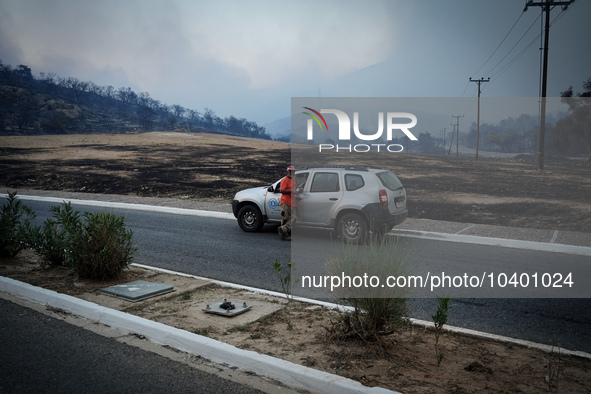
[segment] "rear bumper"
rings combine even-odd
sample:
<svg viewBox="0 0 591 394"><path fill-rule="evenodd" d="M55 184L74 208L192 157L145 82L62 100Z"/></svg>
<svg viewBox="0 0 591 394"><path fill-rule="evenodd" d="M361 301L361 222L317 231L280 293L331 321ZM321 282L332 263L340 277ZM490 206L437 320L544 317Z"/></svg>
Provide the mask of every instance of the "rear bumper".
<svg viewBox="0 0 591 394"><path fill-rule="evenodd" d="M362 211L366 217L370 226L371 231L390 231L395 226L404 222L408 215L408 210L398 212L391 214L387 206L383 206L379 204L369 204L362 209Z"/></svg>

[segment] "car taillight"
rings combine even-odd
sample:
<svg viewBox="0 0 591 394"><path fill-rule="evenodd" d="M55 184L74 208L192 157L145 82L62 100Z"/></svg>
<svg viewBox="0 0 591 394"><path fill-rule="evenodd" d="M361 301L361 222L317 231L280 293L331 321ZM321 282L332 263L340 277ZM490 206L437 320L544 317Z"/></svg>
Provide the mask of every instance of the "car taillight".
<svg viewBox="0 0 591 394"><path fill-rule="evenodd" d="M379 197L380 205L384 206L388 206L388 196L386 191L384 190L380 190L379 193Z"/></svg>

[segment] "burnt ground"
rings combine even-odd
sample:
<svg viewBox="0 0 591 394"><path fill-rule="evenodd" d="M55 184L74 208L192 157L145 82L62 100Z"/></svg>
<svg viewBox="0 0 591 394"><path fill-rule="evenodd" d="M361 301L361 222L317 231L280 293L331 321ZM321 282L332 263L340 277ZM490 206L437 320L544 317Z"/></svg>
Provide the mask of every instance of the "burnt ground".
<svg viewBox="0 0 591 394"><path fill-rule="evenodd" d="M410 160L398 164L400 177L409 193L409 213L411 217L484 224L591 232L591 167L582 162L567 160L550 160L545 163L545 171L541 172L537 168L537 162L533 158L519 159L490 159L456 158L424 157L420 160Z"/></svg>
<svg viewBox="0 0 591 394"><path fill-rule="evenodd" d="M244 187L254 186L253 175L264 184L283 176L284 170L282 165L280 169L274 163L289 163L289 150L276 151L266 155L271 165L261 165L251 157L257 153L256 149L235 147L231 149L223 146L200 149L197 154L193 150L163 147L132 146L74 146L82 149L89 148L100 151L117 152L130 158L110 159L95 158L36 160L35 155L46 152L51 149L4 149L0 164L0 176L5 186L18 189L24 187L49 190L62 190L125 195L132 194L140 196L188 196L192 198L216 198L231 199L234 193ZM204 174L208 176L196 179L195 174ZM5 159L4 155L20 158Z"/></svg>
<svg viewBox="0 0 591 394"><path fill-rule="evenodd" d="M12 190L21 188L158 197L178 197L230 202L235 192L244 188L269 184L284 175L286 164L291 162L292 152L286 143L202 134L168 133L148 133L127 135L61 136L23 137L0 137L0 184ZM559 230L591 232L591 167L582 160L566 159L546 159L545 171L539 171L534 156L520 155L515 158L479 159L412 154L372 153L372 155L339 153L321 157L328 162L376 165L391 170L400 178L407 191L409 217L414 218ZM296 158L299 163L312 164Z"/></svg>

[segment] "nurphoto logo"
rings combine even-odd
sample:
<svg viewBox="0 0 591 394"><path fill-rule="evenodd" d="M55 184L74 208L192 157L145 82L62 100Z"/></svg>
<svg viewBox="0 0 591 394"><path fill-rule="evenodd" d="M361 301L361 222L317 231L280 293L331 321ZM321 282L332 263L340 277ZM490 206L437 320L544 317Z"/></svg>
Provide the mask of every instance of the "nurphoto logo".
<svg viewBox="0 0 591 394"><path fill-rule="evenodd" d="M364 141L374 141L381 140L385 129L387 141L392 141L394 132L399 130L411 140L418 141L409 129L413 127L417 124L417 119L415 115L405 112L387 112L385 126L384 128L384 112L378 112L378 130L372 134L365 134L360 130L359 123L359 112L353 112L353 133L356 139ZM329 131L328 125L325 117L321 114L332 114L336 116L338 123L338 138L339 142L345 141L351 141L352 136L351 129L351 121L348 115L343 111L335 109L321 109L318 111L309 107L302 107L308 111L302 112L310 117L307 121L307 140L312 141L314 138L314 120L319 127L321 131ZM330 150L354 152L364 152L385 150L389 152L402 152L404 148L399 144L372 143L352 144L319 144L319 152ZM400 120L411 120L401 124Z"/></svg>

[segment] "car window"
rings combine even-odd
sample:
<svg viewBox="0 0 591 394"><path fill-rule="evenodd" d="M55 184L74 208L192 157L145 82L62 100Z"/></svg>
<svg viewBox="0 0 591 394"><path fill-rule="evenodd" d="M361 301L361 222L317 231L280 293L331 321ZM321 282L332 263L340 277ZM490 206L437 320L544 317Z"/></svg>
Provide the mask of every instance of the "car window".
<svg viewBox="0 0 591 394"><path fill-rule="evenodd" d="M301 188L303 190L305 187L306 182L308 178L309 174L308 172L305 172L301 173L296 173L296 176L295 174L297 188Z"/></svg>
<svg viewBox="0 0 591 394"><path fill-rule="evenodd" d="M365 184L364 180L362 176L357 174L345 174L345 186L347 191L353 191L359 189L365 185Z"/></svg>
<svg viewBox="0 0 591 394"><path fill-rule="evenodd" d="M392 173L388 171L384 171L386 172L381 172L376 174L377 176L385 187L393 191L398 189L403 188L403 186L399 179Z"/></svg>
<svg viewBox="0 0 591 394"><path fill-rule="evenodd" d="M280 187L281 181L286 177L282 177L279 181L278 180L275 186L275 188L273 192L276 193L280 193Z"/></svg>
<svg viewBox="0 0 591 394"><path fill-rule="evenodd" d="M311 185L310 192L335 192L340 190L339 184L338 173L319 172L314 174Z"/></svg>

